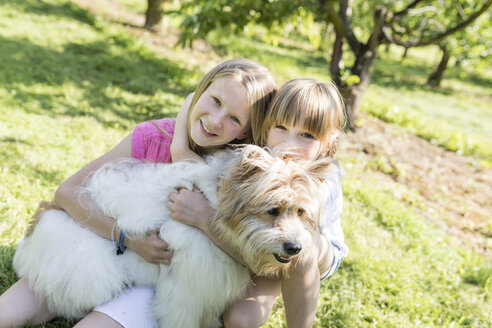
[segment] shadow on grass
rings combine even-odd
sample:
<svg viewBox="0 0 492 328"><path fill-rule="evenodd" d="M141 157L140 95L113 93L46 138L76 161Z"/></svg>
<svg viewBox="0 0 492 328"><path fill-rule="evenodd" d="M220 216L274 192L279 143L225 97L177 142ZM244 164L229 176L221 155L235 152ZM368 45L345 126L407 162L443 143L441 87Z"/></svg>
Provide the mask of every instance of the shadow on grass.
<svg viewBox="0 0 492 328"><path fill-rule="evenodd" d="M40 112L45 115L92 116L105 125L112 126L123 122L109 119L107 113L111 112L123 120L142 121L166 116L162 109L177 108L181 106L166 99L157 103L132 100L132 95L151 96L160 91L182 97L186 96L193 88L186 82L196 73L185 70L169 60L159 59L152 53L137 44L134 38L121 33L109 36L107 40L90 43L67 42L62 52L32 43L26 39L0 37L0 83L13 97L13 101L20 104L28 112ZM20 11L46 16L55 15L55 20L60 18L73 19L93 27L97 25L93 15L70 2L62 3L58 5L44 2L28 1L12 3L0 0L0 5L11 6ZM71 101L69 92L62 87L67 84L78 93L82 93L76 101ZM129 97L121 97L121 93L130 93ZM86 106L80 107L78 102L84 102ZM118 94L111 94L116 89Z"/></svg>
<svg viewBox="0 0 492 328"><path fill-rule="evenodd" d="M428 65L420 64L416 63L409 59L398 60L390 59L382 53L375 61L371 73L371 82L379 86L399 90L409 90L411 91L424 90L432 93L444 95L452 95L460 91L459 89L444 87L431 87L426 84L428 78L434 68ZM467 71L459 67L448 67L445 74L444 81L447 79L466 80L467 83L484 88L492 88L492 80L488 79L484 76L476 72Z"/></svg>
<svg viewBox="0 0 492 328"><path fill-rule="evenodd" d="M464 75L463 68L459 67L449 67L446 75L450 78L459 79L463 79L463 75L465 76L467 81L475 85L477 85L486 88L492 89L492 79L490 79L482 75L477 72L466 72Z"/></svg>
<svg viewBox="0 0 492 328"><path fill-rule="evenodd" d="M445 88L434 88L426 85L426 81L433 68L423 65L419 65L403 60L404 61L399 61L383 57L380 57L375 60L371 73L371 83L372 83L385 88L389 88L399 90L410 90L408 91L425 90L434 93L444 95L451 95L453 90Z"/></svg>
<svg viewBox="0 0 492 328"><path fill-rule="evenodd" d="M29 146L33 146L34 145L30 142L26 140L15 137L11 137L7 136L7 137L0 138L0 143L14 144L16 145L20 144Z"/></svg>
<svg viewBox="0 0 492 328"><path fill-rule="evenodd" d="M0 246L0 295L10 286L17 280L17 278L12 265L13 255L14 257L15 247Z"/></svg>
<svg viewBox="0 0 492 328"><path fill-rule="evenodd" d="M104 112L108 111L125 120L141 121L162 117L162 103L140 102L129 100L133 97L122 98L121 93L137 95L151 96L160 91L184 97L192 88L183 81L193 74L172 62L133 51L125 51L124 46L130 41L116 37L108 42L97 42L86 44L70 43L60 52L33 44L26 40L17 40L0 37L0 43L5 50L0 55L0 82L14 97L14 102L23 103L33 103L37 105L23 107L28 112L41 112L48 115L93 116L102 123L108 125L117 124L104 117ZM77 101L71 101L69 91L63 89L63 85L68 85L82 94ZM164 106L179 109L181 104L167 102ZM119 90L118 94L111 95L111 90ZM82 108L77 105L81 102L87 104Z"/></svg>
<svg viewBox="0 0 492 328"><path fill-rule="evenodd" d="M33 0L16 1L6 0L0 0L0 6L8 6L14 8L19 11L39 15L45 17L53 16L54 19L58 19L63 18L76 20L82 23L96 27L96 20L90 13L69 1L58 4L50 3L45 1Z"/></svg>
<svg viewBox="0 0 492 328"><path fill-rule="evenodd" d="M261 63L267 67L271 67L270 63L277 62L283 62L287 65L311 68L319 69L321 71L329 72L329 62L320 51L308 51L292 45L288 45L281 43L276 46L273 46L266 43L258 37L253 36L246 42L241 42L227 41L223 44L214 44L212 45L219 54L224 55L228 53L229 49L233 49L235 54L238 54L242 57L251 58Z"/></svg>

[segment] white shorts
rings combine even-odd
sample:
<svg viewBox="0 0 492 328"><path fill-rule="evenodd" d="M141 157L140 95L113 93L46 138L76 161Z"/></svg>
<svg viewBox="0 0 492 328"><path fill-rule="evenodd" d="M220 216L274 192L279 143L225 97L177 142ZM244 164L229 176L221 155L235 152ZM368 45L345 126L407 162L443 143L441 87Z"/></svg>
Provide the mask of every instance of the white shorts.
<svg viewBox="0 0 492 328"><path fill-rule="evenodd" d="M153 318L151 312L150 305L155 293L154 289L148 288L132 288L125 291L114 299L97 307L93 310L102 313L110 317L126 328L157 328L157 323Z"/></svg>

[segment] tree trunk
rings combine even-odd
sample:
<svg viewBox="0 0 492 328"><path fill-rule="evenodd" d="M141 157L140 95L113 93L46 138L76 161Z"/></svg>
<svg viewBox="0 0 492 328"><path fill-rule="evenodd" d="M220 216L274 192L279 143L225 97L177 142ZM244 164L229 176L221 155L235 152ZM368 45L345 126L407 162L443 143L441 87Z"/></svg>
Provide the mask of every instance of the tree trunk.
<svg viewBox="0 0 492 328"><path fill-rule="evenodd" d="M340 91L344 99L347 118L346 130L355 131L356 127L355 121L359 115L360 109L362 102L363 95L370 81L370 74L369 72L376 54L375 51L365 48L357 58L351 70L351 74L359 77L360 82L352 85L343 85L340 87Z"/></svg>
<svg viewBox="0 0 492 328"><path fill-rule="evenodd" d="M341 86L341 76L340 71L344 68L343 57L342 59L343 51L343 37L338 33L336 33L336 37L334 42L330 65L330 73L332 80L337 86Z"/></svg>
<svg viewBox="0 0 492 328"><path fill-rule="evenodd" d="M409 48L407 47L405 47L404 53L402 55L401 60L405 59L407 56Z"/></svg>
<svg viewBox="0 0 492 328"><path fill-rule="evenodd" d="M357 118L359 114L360 109L363 95L367 86L367 82L365 85L359 84L348 86L342 87L340 91L344 99L345 106L346 112L346 123L345 130L355 131L356 127L355 123Z"/></svg>
<svg viewBox="0 0 492 328"><path fill-rule="evenodd" d="M165 0L147 0L148 4L147 10L146 13L146 19L144 27L151 30L156 30L158 25L159 25L163 17L163 9Z"/></svg>
<svg viewBox="0 0 492 328"><path fill-rule="evenodd" d="M446 45L440 46L440 47L443 53L441 60L437 68L432 72L427 81L427 85L431 86L432 87L439 87L444 75L447 68L448 63L450 59L450 54L448 49Z"/></svg>

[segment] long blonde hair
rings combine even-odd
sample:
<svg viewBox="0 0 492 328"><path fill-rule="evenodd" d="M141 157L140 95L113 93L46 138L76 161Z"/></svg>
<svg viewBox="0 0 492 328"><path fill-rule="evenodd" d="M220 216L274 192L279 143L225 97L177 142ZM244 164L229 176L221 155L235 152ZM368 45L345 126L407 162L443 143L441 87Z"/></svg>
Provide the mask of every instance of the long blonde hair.
<svg viewBox="0 0 492 328"><path fill-rule="evenodd" d="M188 124L187 124L190 148L195 152L199 154L203 154L207 151L202 147L198 146L190 137L191 122L190 120L191 114L196 103L205 90L216 80L223 77L234 77L241 83L245 90L248 101L249 117L250 118L248 128L256 130L261 127L263 118L276 89L276 84L270 72L263 66L251 60L242 58L238 58L225 61L214 68L204 76L198 85L193 96L188 113ZM254 139L251 137L252 133L248 133L248 138L240 141L243 143L249 143Z"/></svg>
<svg viewBox="0 0 492 328"><path fill-rule="evenodd" d="M302 123L304 128L322 141L322 145L328 156L333 156L336 150L338 138L343 129L345 122L345 107L341 96L335 85L331 83L325 83L312 79L295 79L287 82L278 90L270 104L260 129L253 129L253 135L255 144L265 146L267 142L268 134L273 126L286 124L297 125Z"/></svg>

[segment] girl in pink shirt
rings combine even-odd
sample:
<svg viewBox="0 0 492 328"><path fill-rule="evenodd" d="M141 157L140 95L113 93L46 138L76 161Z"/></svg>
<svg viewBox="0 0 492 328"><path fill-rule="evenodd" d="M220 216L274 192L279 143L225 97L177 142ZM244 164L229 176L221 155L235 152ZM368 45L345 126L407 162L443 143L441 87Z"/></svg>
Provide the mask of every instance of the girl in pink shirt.
<svg viewBox="0 0 492 328"><path fill-rule="evenodd" d="M200 155L212 152L233 141L250 142L251 127L262 125L259 121L266 109L276 87L273 78L267 69L258 63L245 59L234 59L223 62L206 74L198 85L194 93L186 99L182 112L188 113L186 120L182 119L178 130L188 131L188 143L187 148ZM155 121L138 124L133 132L107 153L91 162L65 181L55 192L55 202L60 206L82 225L104 238L111 239L115 219L101 214L93 209L96 205L87 197L79 196L78 191L92 173L105 163L127 157L162 163L171 162L171 143L174 135L175 119L163 119ZM26 325L27 323L38 325L53 319L56 315L49 310L47 304L34 295L26 279L21 279L0 296L0 328ZM150 263L169 264L172 254L166 242L158 237L158 228L143 239L125 238L123 244L125 248L130 248ZM93 312L76 325L80 327L142 327L139 323L142 318L133 318L126 316L128 308L120 311L124 317L117 317L103 311ZM114 229L115 240L119 239L121 231ZM131 306L138 306L137 302Z"/></svg>

